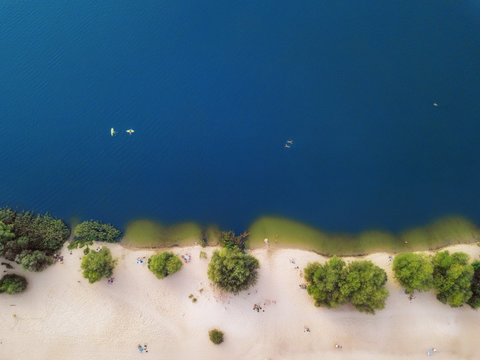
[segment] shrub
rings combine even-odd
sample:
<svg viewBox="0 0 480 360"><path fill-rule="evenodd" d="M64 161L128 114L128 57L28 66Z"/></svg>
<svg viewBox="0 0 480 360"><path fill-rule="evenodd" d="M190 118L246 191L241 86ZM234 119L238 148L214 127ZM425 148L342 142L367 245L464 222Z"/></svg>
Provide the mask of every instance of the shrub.
<svg viewBox="0 0 480 360"><path fill-rule="evenodd" d="M224 341L223 336L224 335L223 332L217 329L214 329L209 331L209 337L212 342L213 343L217 345L220 344Z"/></svg>
<svg viewBox="0 0 480 360"><path fill-rule="evenodd" d="M42 252L38 250L33 251L25 250L14 259L17 263L21 264L22 268L28 271L34 271L36 272L44 270L50 262L50 259Z"/></svg>
<svg viewBox="0 0 480 360"><path fill-rule="evenodd" d="M87 246L83 251L84 255L88 255L90 251L90 248Z"/></svg>
<svg viewBox="0 0 480 360"><path fill-rule="evenodd" d="M153 256L148 259L148 269L154 273L158 279L162 279L180 270L183 264L180 258L171 252L163 252Z"/></svg>
<svg viewBox="0 0 480 360"><path fill-rule="evenodd" d="M75 229L74 234L76 239L82 242L86 243L90 243L94 241L108 242L112 243L118 241L122 234L120 230L117 229L111 225L101 223L97 221L90 220L80 223ZM83 245L79 246L82 247Z"/></svg>
<svg viewBox="0 0 480 360"><path fill-rule="evenodd" d="M396 256L393 263L393 270L396 278L405 289L407 293L412 294L415 290L424 291L430 290L433 286L433 266L429 258L425 254L404 253Z"/></svg>
<svg viewBox="0 0 480 360"><path fill-rule="evenodd" d="M472 279L471 286L472 295L470 299L469 298L468 303L472 308L476 308L480 307L480 261L476 261L472 263L472 266L474 270L474 274Z"/></svg>
<svg viewBox="0 0 480 360"><path fill-rule="evenodd" d="M107 247L103 247L99 252L89 252L89 254L83 257L81 264L81 268L83 271L83 276L88 279L90 283L93 283L100 280L103 277L111 277L112 273L117 261L113 259L110 251Z"/></svg>
<svg viewBox="0 0 480 360"><path fill-rule="evenodd" d="M0 281L0 293L2 292L6 292L6 293L11 295L17 293L22 292L26 289L27 285L27 281L24 277L14 274L6 274L8 275L4 275Z"/></svg>
<svg viewBox="0 0 480 360"><path fill-rule="evenodd" d="M225 248L218 251L218 250L214 252L208 267L208 278L222 289L231 292L235 293L248 288L256 282L257 276L257 270L259 267L259 263L257 259L252 256L244 254L239 248L229 249Z"/></svg>
<svg viewBox="0 0 480 360"><path fill-rule="evenodd" d="M201 251L199 255L200 259L207 259L207 253L203 251Z"/></svg>
<svg viewBox="0 0 480 360"><path fill-rule="evenodd" d="M450 254L447 250L436 254L433 259L433 269L434 285L437 299L443 303L448 303L453 307L457 307L462 305L468 301L472 295L471 284L474 271L472 265L468 264L469 257L466 253L458 252Z"/></svg>

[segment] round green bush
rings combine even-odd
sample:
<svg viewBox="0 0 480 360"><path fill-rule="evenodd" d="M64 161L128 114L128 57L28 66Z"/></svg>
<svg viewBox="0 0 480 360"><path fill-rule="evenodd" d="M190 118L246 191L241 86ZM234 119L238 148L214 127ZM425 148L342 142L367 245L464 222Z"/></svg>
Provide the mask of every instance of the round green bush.
<svg viewBox="0 0 480 360"><path fill-rule="evenodd" d="M153 256L148 259L148 269L154 273L158 279L162 279L180 270L183 264L180 258L171 252L163 252Z"/></svg>
<svg viewBox="0 0 480 360"><path fill-rule="evenodd" d="M236 293L246 289L255 284L258 275L257 270L259 267L259 261L254 257L243 253L243 251L237 248L229 249L225 248L214 252L208 267L208 276L210 280L214 282L217 286L226 291Z"/></svg>
<svg viewBox="0 0 480 360"><path fill-rule="evenodd" d="M212 342L217 345L222 343L224 339L223 338L223 332L217 329L214 329L209 331L209 337Z"/></svg>
<svg viewBox="0 0 480 360"><path fill-rule="evenodd" d="M83 271L83 276L88 279L90 283L93 283L100 280L103 276L104 277L108 278L112 276L113 270L118 260L112 258L111 252L107 247L103 247L99 252L90 251L87 255L82 258L81 267Z"/></svg>
<svg viewBox="0 0 480 360"><path fill-rule="evenodd" d="M0 281L0 293L5 292L10 295L22 292L26 289L27 285L27 281L24 277L14 274L6 274L8 275L4 275Z"/></svg>

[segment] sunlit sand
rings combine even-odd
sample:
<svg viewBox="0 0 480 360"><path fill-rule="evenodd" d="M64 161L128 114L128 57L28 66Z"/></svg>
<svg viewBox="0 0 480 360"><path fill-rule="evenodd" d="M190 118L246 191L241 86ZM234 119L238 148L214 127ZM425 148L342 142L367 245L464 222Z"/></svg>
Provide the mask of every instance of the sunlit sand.
<svg viewBox="0 0 480 360"><path fill-rule="evenodd" d="M30 281L26 292L14 296L0 295L0 359L30 360L35 359L135 359L141 357L156 359L363 359L425 359L429 350L436 348L433 359L478 359L478 335L480 331L480 313L467 306L454 309L437 301L432 292L417 294L412 303L392 278L390 254L378 253L365 257L385 269L390 277L387 286L390 293L385 309L371 315L360 313L350 306L343 306L337 309L316 308L305 290L298 286L303 282L301 271L310 261L324 261L323 257L311 252L290 249L274 250L265 248L249 252L260 260L259 280L256 286L235 296L218 292L211 285L206 275L208 262L214 249L200 247L172 248L177 255L191 254L191 260L177 273L160 281L137 259L152 255L154 251L130 250L118 245L107 245L119 261L113 275L115 280L112 284L106 279L91 285L82 277L80 269L81 250L63 251L64 264L57 263L41 273L22 273ZM218 346L211 344L207 331L215 327L225 332L225 342ZM450 247L450 251L465 251L478 260L480 247L472 244ZM138 344L148 345L148 353L139 353ZM199 259L200 251L207 251L208 259ZM195 303L189 297L190 293L199 300Z"/></svg>

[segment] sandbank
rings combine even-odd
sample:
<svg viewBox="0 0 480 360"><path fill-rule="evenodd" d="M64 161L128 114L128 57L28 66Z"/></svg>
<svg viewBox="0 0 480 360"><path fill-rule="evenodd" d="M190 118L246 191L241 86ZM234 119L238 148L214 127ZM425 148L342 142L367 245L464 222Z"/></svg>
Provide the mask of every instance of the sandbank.
<svg viewBox="0 0 480 360"><path fill-rule="evenodd" d="M389 276L387 287L390 292L385 308L374 315L362 314L349 305L334 309L316 308L305 290L298 288L302 282L301 271L309 262L327 259L313 252L290 249L258 249L250 252L260 260L259 280L256 286L235 296L219 292L210 283L207 277L207 266L214 248L191 247L170 249L176 254L192 254L192 260L177 273L159 281L147 268L146 263L138 264L136 259L150 256L157 251L128 249L118 244L107 244L119 261L114 273L115 281L111 286L106 279L91 285L82 277L80 267L81 250L69 251L63 248L64 264L57 263L40 273L21 272L17 264L14 271L27 277L30 285L25 292L16 296L0 295L0 360L60 359L78 360L93 359L273 359L371 359L425 359L429 348L438 348L435 359L478 359L478 335L480 331L480 313L468 307L452 308L437 301L433 292L419 293L411 303L393 278L387 252L364 256L386 270ZM225 342L217 347L210 342L207 331L212 328L218 328L225 332ZM480 247L473 245L450 246L449 251L465 251L474 259L479 259ZM147 344L149 352L139 353L137 344ZM200 251L208 252L208 260L198 258ZM252 311L253 304L261 304L262 312ZM194 304L189 297L190 293L199 300ZM304 334L304 326L308 326L312 332ZM335 344L342 344L342 350L335 349ZM295 259L295 265L290 262L291 257Z"/></svg>

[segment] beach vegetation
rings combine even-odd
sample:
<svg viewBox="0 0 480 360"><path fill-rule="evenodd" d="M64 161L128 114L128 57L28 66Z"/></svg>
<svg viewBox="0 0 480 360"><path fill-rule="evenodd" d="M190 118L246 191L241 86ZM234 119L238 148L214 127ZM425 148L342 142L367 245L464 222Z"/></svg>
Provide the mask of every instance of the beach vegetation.
<svg viewBox="0 0 480 360"><path fill-rule="evenodd" d="M179 271L183 265L181 259L176 255L172 252L167 251L154 255L148 259L148 268L157 278L162 279Z"/></svg>
<svg viewBox="0 0 480 360"><path fill-rule="evenodd" d="M433 276L435 292L438 300L443 303L447 303L453 307L461 306L471 298L472 294L471 285L474 273L474 268L469 262L469 256L461 252L456 252L450 255L449 251L443 251L436 254L432 260L433 266Z"/></svg>
<svg viewBox="0 0 480 360"><path fill-rule="evenodd" d="M207 253L203 251L200 251L199 257L201 258L199 259L207 259Z"/></svg>
<svg viewBox="0 0 480 360"><path fill-rule="evenodd" d="M83 247L85 244L92 245L93 241L104 242L109 242L111 243L118 242L122 234L120 230L109 224L105 224L94 220L85 221L76 226L74 230L75 241L70 244L75 244L79 247Z"/></svg>
<svg viewBox="0 0 480 360"><path fill-rule="evenodd" d="M213 329L209 331L209 337L212 343L217 344L215 345L221 344L224 340L224 336L223 332L217 329Z"/></svg>
<svg viewBox="0 0 480 360"><path fill-rule="evenodd" d="M479 308L480 306L480 261L475 261L472 263L473 271L474 269L474 274L472 279L471 286L472 295L468 301L468 304L473 308Z"/></svg>
<svg viewBox="0 0 480 360"><path fill-rule="evenodd" d="M403 253L396 256L393 262L393 266L394 276L405 289L407 293L412 294L415 290L422 291L429 291L433 286L433 265L429 257L424 254L408 253Z"/></svg>
<svg viewBox="0 0 480 360"><path fill-rule="evenodd" d="M118 260L112 258L112 255L110 251L107 247L103 247L97 252L92 251L82 258L81 267L83 271L83 276L91 283L98 281L103 277L107 277L108 278L112 276L113 270Z"/></svg>
<svg viewBox="0 0 480 360"><path fill-rule="evenodd" d="M90 249L87 245L87 247L85 247L83 251L84 255L88 255L89 251L90 253Z"/></svg>
<svg viewBox="0 0 480 360"><path fill-rule="evenodd" d="M51 259L42 252L38 250L30 251L32 250L25 250L16 256L15 261L20 264L23 269L28 271L32 271L36 272L44 270L48 265L52 263Z"/></svg>
<svg viewBox="0 0 480 360"><path fill-rule="evenodd" d="M347 265L344 261L336 257L334 257L322 265L317 262L308 264L304 271L304 275L305 279L309 284L307 288L308 294L313 297L316 306L324 306L333 308L349 302L359 311L375 314L375 310L383 309L385 305L385 301L389 294L385 287L387 276L384 270L374 264L370 261L354 261Z"/></svg>
<svg viewBox="0 0 480 360"><path fill-rule="evenodd" d="M382 310L385 306L385 301L389 294L385 286L387 279L387 274L383 269L375 265L370 261L355 261L347 265L345 279L342 283L341 288L341 292L348 295L349 302L358 310L364 312L374 314L376 310Z"/></svg>
<svg viewBox="0 0 480 360"><path fill-rule="evenodd" d="M0 280L0 293L6 292L8 294L12 295L17 293L22 292L26 289L27 285L27 280L22 276L15 274L5 274Z"/></svg>
<svg viewBox="0 0 480 360"><path fill-rule="evenodd" d="M245 248L245 243L248 237L248 233L246 232L236 236L235 232L231 231L225 231L221 232L221 242L224 247L229 249L238 248L242 250L246 249Z"/></svg>
<svg viewBox="0 0 480 360"><path fill-rule="evenodd" d="M24 212L18 213L8 208L4 208L0 210L0 249L0 255L11 261L22 262L25 256L27 256L26 264L28 268L41 270L46 267L43 266L52 262L47 259L61 248L68 237L70 233L68 226L62 221L47 214L43 215L35 215L30 212Z"/></svg>
<svg viewBox="0 0 480 360"><path fill-rule="evenodd" d="M237 293L250 287L256 282L258 274L259 262L255 257L246 254L241 250L237 248L229 249L225 248L215 251L208 266L208 278L221 289L230 292Z"/></svg>
<svg viewBox="0 0 480 360"><path fill-rule="evenodd" d="M329 308L334 308L347 302L348 300L348 294L342 293L341 289L341 285L345 280L345 269L346 263L342 260L335 256L323 265L317 262L311 263L304 269L304 276L306 281L310 284L307 288L308 294L313 297L316 306L325 306Z"/></svg>

